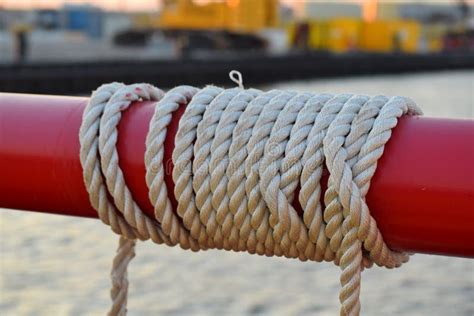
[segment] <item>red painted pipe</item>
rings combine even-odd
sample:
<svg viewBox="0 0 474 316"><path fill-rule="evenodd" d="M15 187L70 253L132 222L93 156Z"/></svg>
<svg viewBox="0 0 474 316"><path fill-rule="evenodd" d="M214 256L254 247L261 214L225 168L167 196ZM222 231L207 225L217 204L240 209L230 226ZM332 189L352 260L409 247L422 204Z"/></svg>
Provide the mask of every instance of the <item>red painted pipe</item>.
<svg viewBox="0 0 474 316"><path fill-rule="evenodd" d="M373 179L367 202L389 246L393 249L415 252L469 257L474 258L474 120L458 120L417 117L403 117L395 129ZM0 94L0 207L88 217L96 217L96 213L91 207L83 184L79 153L78 132L87 98L8 94ZM148 124L153 112L153 105L150 101L136 104L124 113L119 129L118 152L127 183L139 204L150 217L154 215L148 199L143 158ZM165 161L170 161L181 108L174 116L165 145ZM173 192L171 170L168 165L166 179L169 192Z"/></svg>

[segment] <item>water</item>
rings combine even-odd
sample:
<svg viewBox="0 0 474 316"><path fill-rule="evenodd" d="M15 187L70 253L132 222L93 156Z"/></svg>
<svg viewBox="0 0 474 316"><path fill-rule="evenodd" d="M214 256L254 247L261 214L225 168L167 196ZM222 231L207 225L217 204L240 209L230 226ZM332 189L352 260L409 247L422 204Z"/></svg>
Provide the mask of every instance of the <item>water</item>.
<svg viewBox="0 0 474 316"><path fill-rule="evenodd" d="M279 258L269 258L214 250L198 253L192 253L147 242L138 244L137 257L131 262L130 274L129 315L338 315L339 268L327 263L307 263ZM0 314L6 315L104 315L109 307L109 268L118 239L103 224L95 220L0 210ZM424 255L416 255L402 268L394 270L376 268L363 272L362 295L362 312L366 315L474 315L474 260ZM422 107L426 115L462 118L473 117L474 97L474 72L446 72L428 74L358 78L279 84L281 88L326 92L350 92L410 96Z"/></svg>

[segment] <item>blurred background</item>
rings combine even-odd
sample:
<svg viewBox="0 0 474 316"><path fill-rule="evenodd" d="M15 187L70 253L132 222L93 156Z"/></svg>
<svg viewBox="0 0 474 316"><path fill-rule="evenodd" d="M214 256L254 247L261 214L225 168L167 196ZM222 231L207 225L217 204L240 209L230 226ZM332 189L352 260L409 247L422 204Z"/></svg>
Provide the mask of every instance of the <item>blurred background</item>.
<svg viewBox="0 0 474 316"><path fill-rule="evenodd" d="M238 68L243 74L246 87L291 89L318 92L400 95L411 97L429 117L474 118L474 1L320 1L232 0L223 1L155 0L62 1L58 0L0 0L0 91L73 95L87 95L100 84L111 81L150 82L164 89L181 83L201 86L205 84L232 85L228 77L229 70ZM177 248L159 247L149 242L138 244L137 257L131 262L129 312L133 315L338 315L339 268L327 263L318 264L213 250L192 254ZM104 315L109 307L109 269L118 238L97 220L12 211L0 209L0 315ZM467 259L415 254L407 265L392 271L376 268L363 272L362 297L363 315L474 315L474 261Z"/></svg>
<svg viewBox="0 0 474 316"><path fill-rule="evenodd" d="M29 61L103 59L118 58L164 58L204 52L219 52L233 53L237 50L274 54L283 54L295 49L339 53L359 52L408 53L426 53L474 50L474 22L471 14L474 4L463 1L328 1L252 0L142 0L70 1L48 0L37 1L25 0L3 0L1 7L2 62L13 62L19 59ZM16 39L22 33L31 44L22 56L18 51Z"/></svg>
<svg viewBox="0 0 474 316"><path fill-rule="evenodd" d="M241 70L250 84L265 84L270 76L273 81L338 76L474 68L474 3L468 0L406 1L349 0L343 1L241 0L110 0L105 1L25 0L0 0L0 90L8 91L63 94L76 94L87 93L104 81L148 81L163 87L170 87L185 82L189 84L228 83L226 72L234 68Z"/></svg>

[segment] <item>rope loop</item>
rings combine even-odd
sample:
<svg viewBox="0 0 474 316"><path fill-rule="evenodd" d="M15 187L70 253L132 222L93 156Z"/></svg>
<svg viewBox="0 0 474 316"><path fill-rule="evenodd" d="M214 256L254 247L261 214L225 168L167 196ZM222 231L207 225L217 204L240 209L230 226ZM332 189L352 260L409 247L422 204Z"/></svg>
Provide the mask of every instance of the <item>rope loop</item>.
<svg viewBox="0 0 474 316"><path fill-rule="evenodd" d="M179 86L165 93L149 84L125 85L121 83L106 84L94 91L84 112L79 137L81 147L80 157L85 185L92 205L97 211L100 219L121 237L112 269L112 306L109 315L125 315L128 289L127 265L134 256L135 239L150 239L159 244L175 245L195 251L214 248L315 261L329 261L341 267L340 289L341 315L359 315L361 306L359 298L362 270L375 264L387 268L397 267L408 261L408 254L393 251L386 245L374 219L371 215L365 199L380 158L398 120L403 115L418 115L422 113L412 100L400 97L318 94L276 90L265 92L254 89L244 89L242 74L233 69L228 77L239 86L229 90L211 86L200 89L189 86ZM154 218L147 216L134 200L120 168L116 146L118 138L117 128L123 111L142 99L155 102L155 112L150 122L144 158L150 201L154 208ZM168 197L169 193L165 184L164 143L173 112L184 106L185 110L180 120L172 157L173 167L174 195L178 203L175 213ZM325 165L329 173L327 189L323 192L321 182ZM294 206L299 201L303 212L300 216Z"/></svg>
<svg viewBox="0 0 474 316"><path fill-rule="evenodd" d="M243 77L241 73L242 72L240 72L236 70L231 70L229 73L229 77L233 82L237 84L240 89L244 89L243 81Z"/></svg>

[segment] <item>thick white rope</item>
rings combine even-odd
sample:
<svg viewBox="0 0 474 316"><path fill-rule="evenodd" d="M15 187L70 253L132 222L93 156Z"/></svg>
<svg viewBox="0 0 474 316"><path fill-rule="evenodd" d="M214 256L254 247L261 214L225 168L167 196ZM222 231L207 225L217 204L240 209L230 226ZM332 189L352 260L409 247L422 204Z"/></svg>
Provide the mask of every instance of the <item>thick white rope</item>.
<svg viewBox="0 0 474 316"><path fill-rule="evenodd" d="M226 90L211 86L201 89L185 86L176 87L165 94L158 89L146 84L128 86L118 83L103 85L94 92L84 112L80 133L81 155L85 184L92 204L102 221L121 237L112 272L113 287L111 293L113 304L109 314L122 315L126 314L127 278L127 265L134 255L135 238L150 240L195 251L214 248L317 261L332 261L341 267L341 315L358 315L361 271L374 263L389 268L397 267L408 260L408 254L391 251L385 243L365 201L376 167L398 118L405 114L414 115L422 113L411 100L399 97L317 94L273 90L268 92L243 88L241 73L233 72L229 75L240 87ZM134 200L125 182L116 148L121 113L137 100L149 100L157 102L146 140L145 165L149 197L155 212L154 220L145 215ZM178 204L176 214L172 208L165 183L164 148L167 127L179 106L187 106L178 127L173 154L174 193ZM328 187L324 194L324 210L321 201L324 164L329 172ZM293 206L297 200L303 210L302 217Z"/></svg>
<svg viewBox="0 0 474 316"><path fill-rule="evenodd" d="M272 250L264 245L265 240L261 239L257 239L257 230L251 221L251 214L249 211L249 201L246 190L246 169L245 162L248 156L247 145L252 135L253 128L264 106L280 93L274 89L273 91L262 93L249 103L239 118L233 132L231 145L228 152L230 166L226 169L226 175L228 179L228 185L227 189L229 200L229 209L233 216L233 227L238 230L239 240L244 240L246 245L247 251L251 253L265 254L269 256L273 254Z"/></svg>
<svg viewBox="0 0 474 316"><path fill-rule="evenodd" d="M169 91L164 98L157 103L156 110L150 124L150 128L146 140L145 166L146 168L146 180L149 190L149 197L151 202L154 207L156 220L160 223L164 233L169 236L172 244L179 244L185 249L190 248L195 251L199 249L199 244L190 235L187 229L182 226L178 217L173 211L164 180L165 172L163 165L164 147L164 142L166 135L166 127L170 122L172 117L172 113L178 109L180 104L187 104L197 92L197 89L189 86L180 86Z"/></svg>

